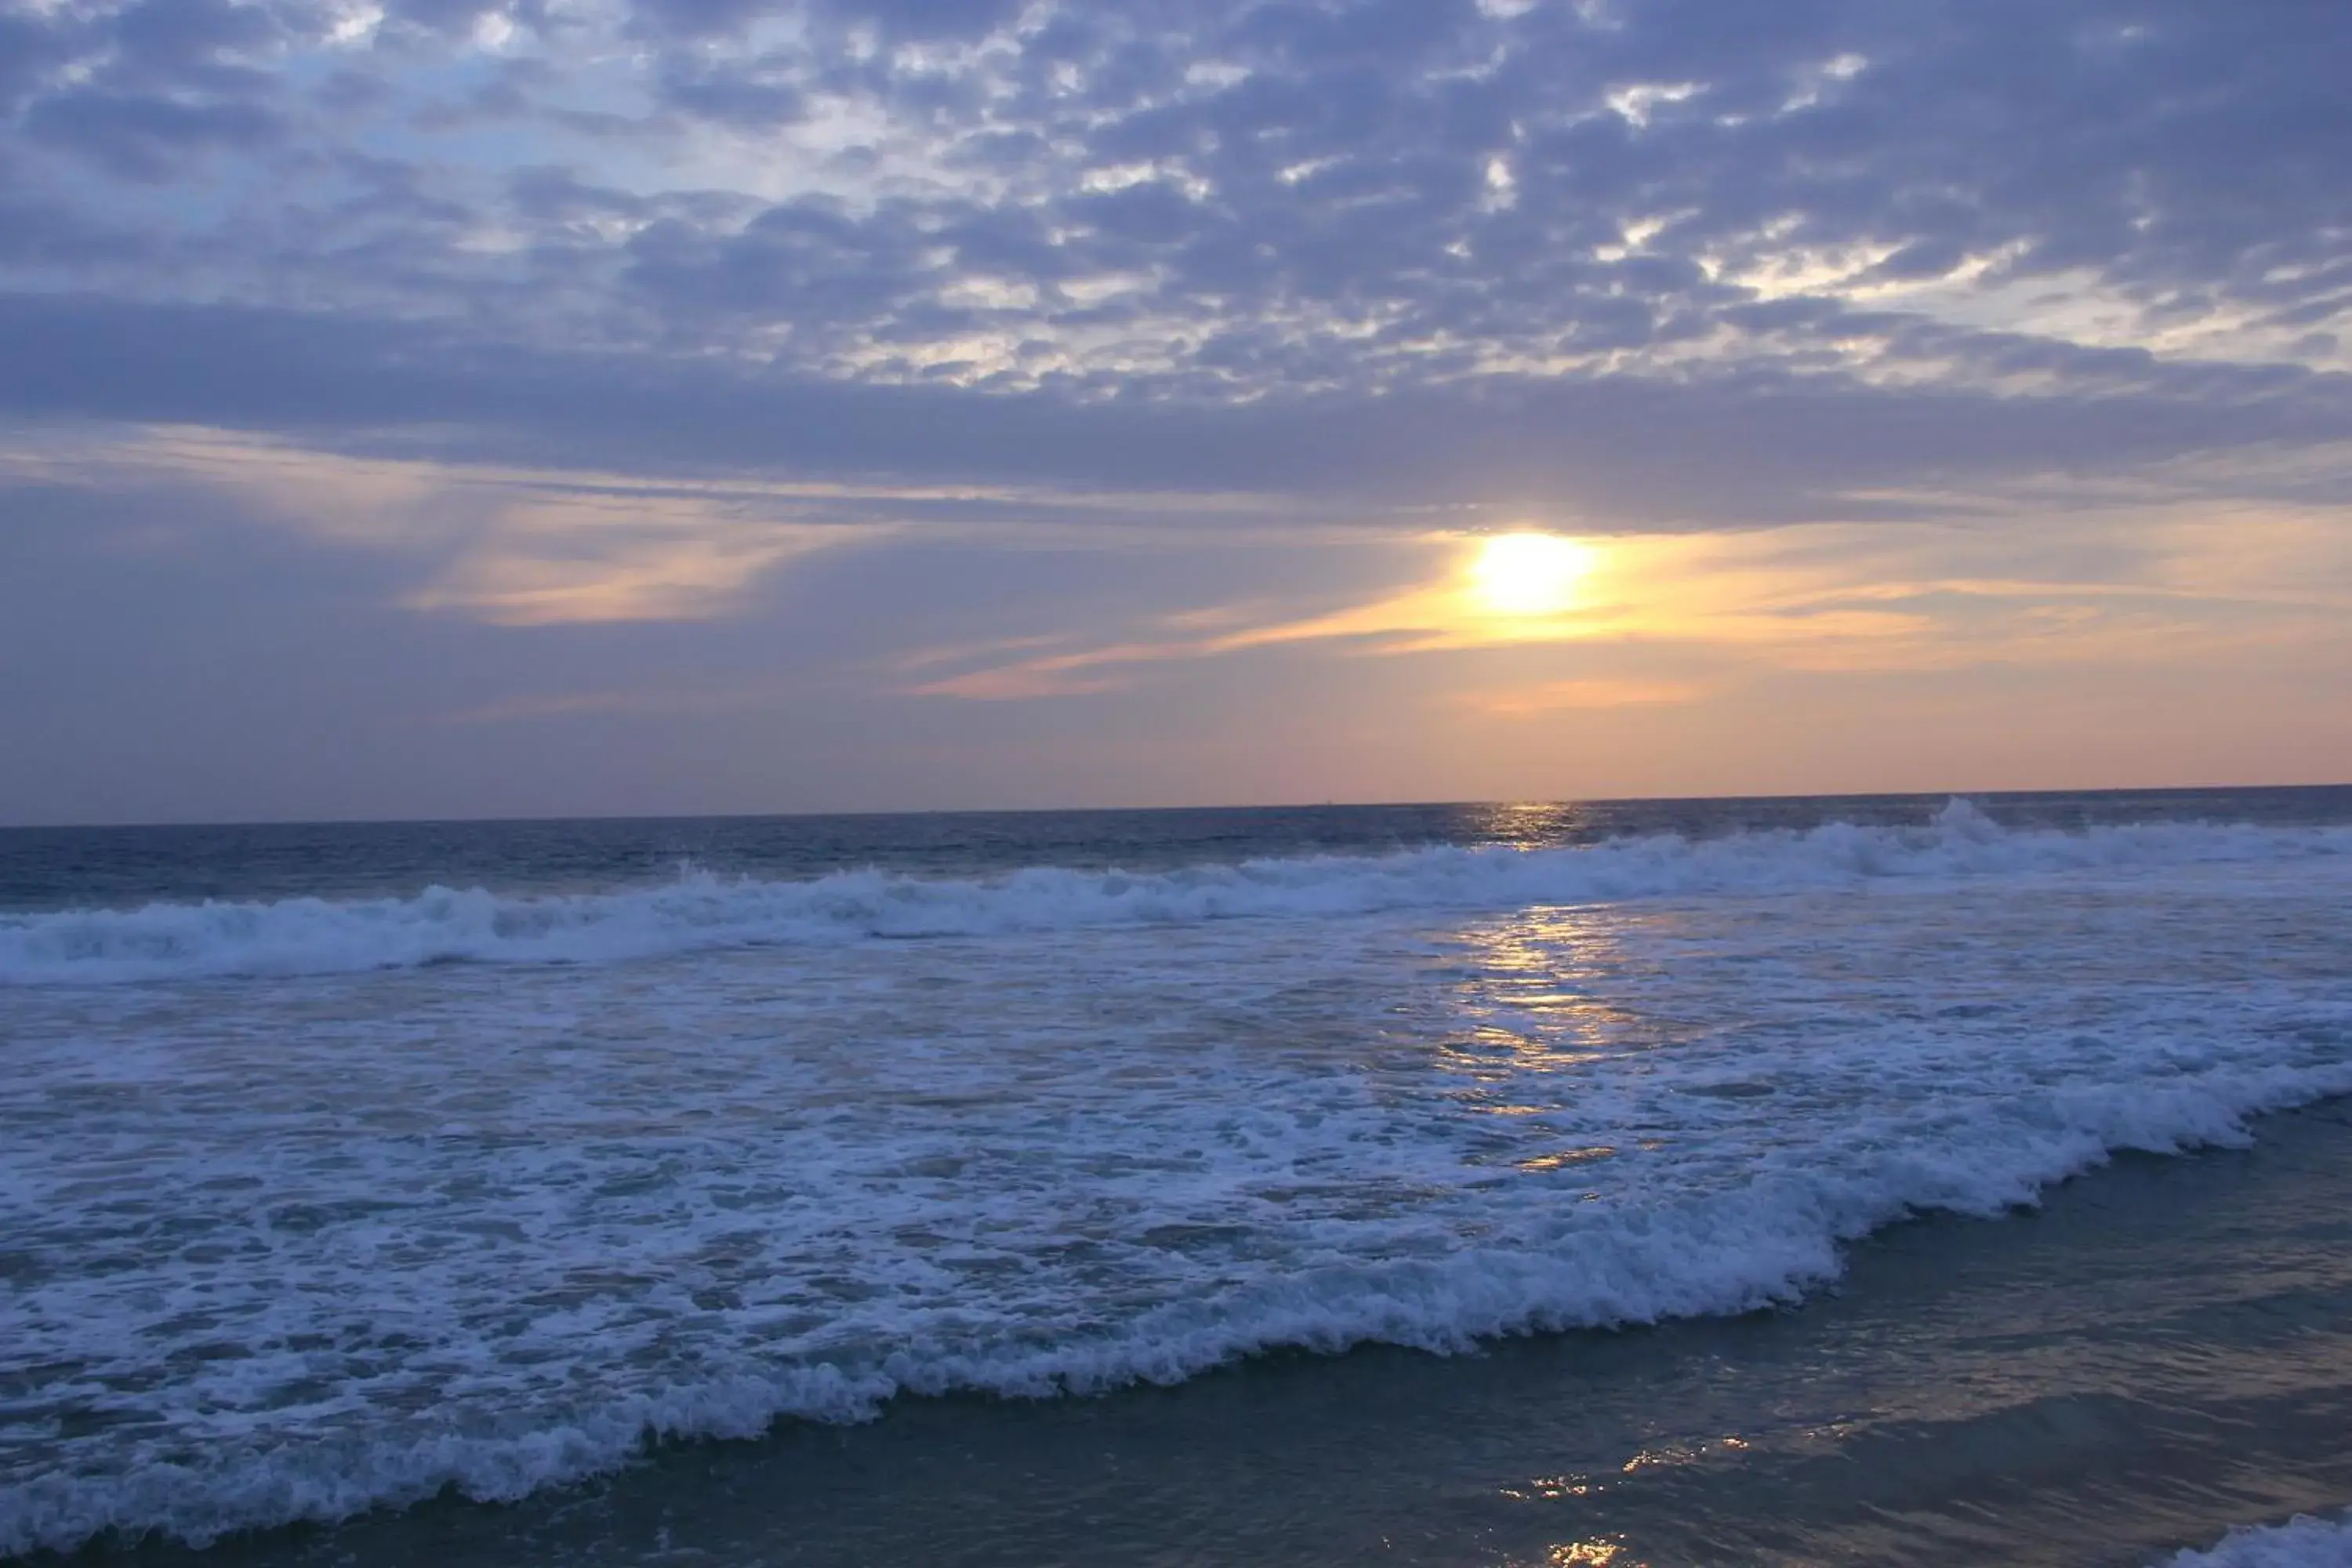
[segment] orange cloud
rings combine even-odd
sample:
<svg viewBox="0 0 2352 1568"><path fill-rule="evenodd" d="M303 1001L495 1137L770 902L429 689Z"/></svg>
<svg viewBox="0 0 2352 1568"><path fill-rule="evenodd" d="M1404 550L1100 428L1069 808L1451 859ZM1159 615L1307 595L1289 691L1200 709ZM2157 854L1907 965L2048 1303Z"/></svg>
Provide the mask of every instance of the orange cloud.
<svg viewBox="0 0 2352 1568"><path fill-rule="evenodd" d="M1473 692L1465 698L1465 704L1482 712L1502 717L1516 717L1552 711L1688 704L1708 696L1708 689L1693 682L1633 679L1592 678L1566 679L1488 692Z"/></svg>

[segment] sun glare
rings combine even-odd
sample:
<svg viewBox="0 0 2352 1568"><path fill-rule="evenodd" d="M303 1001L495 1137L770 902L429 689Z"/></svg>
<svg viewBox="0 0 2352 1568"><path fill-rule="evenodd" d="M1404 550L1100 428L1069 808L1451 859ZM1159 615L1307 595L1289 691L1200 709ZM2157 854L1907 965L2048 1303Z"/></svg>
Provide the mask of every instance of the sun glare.
<svg viewBox="0 0 2352 1568"><path fill-rule="evenodd" d="M1538 532L1518 532L1487 538L1482 542L1470 568L1471 582L1479 599L1490 613L1516 616L1538 616L1560 613L1574 605L1578 586L1593 563L1593 548L1575 539Z"/></svg>

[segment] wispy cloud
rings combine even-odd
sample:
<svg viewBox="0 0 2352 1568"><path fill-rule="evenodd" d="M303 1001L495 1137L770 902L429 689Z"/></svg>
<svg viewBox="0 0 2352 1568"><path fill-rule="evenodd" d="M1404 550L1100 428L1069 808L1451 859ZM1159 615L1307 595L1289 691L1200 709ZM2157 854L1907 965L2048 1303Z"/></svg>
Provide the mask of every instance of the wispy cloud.
<svg viewBox="0 0 2352 1568"><path fill-rule="evenodd" d="M1087 542L1151 548L1174 518L1198 529L1243 528L1262 542L1331 526L1279 499L1213 494L1187 497L968 485L864 484L773 478L701 478L367 455L201 427L83 426L0 432L0 481L74 488L98 493L196 489L234 500L250 516L304 539L409 560L422 579L398 597L405 606L513 625L706 619L729 614L763 576L816 552L884 544L916 529L931 543L977 537L1003 549Z"/></svg>
<svg viewBox="0 0 2352 1568"><path fill-rule="evenodd" d="M1597 677L1550 681L1529 686L1466 693L1461 700L1477 711L1507 718L1574 710L1689 704L1710 695L1710 688L1692 681Z"/></svg>
<svg viewBox="0 0 2352 1568"><path fill-rule="evenodd" d="M1162 627L1219 626L1207 632L1031 654L920 684L919 694L1003 700L1086 694L1127 684L1146 666L1316 645L1359 656L1435 655L1515 647L1734 649L1754 668L1801 670L1956 668L1985 664L2125 661L2314 635L2352 619L2352 518L2337 512L2151 521L2144 514L2088 514L2047 523L2037 544L2022 551L2004 535L1938 525L1809 525L1738 533L1619 537L1589 542L1596 563L1569 605L1550 614L1507 614L1484 603L1462 563L1475 539L1439 539L1436 577L1353 605L1237 625L1231 606L1164 617ZM1570 679L1465 699L1491 710L1689 701L1702 689L1684 680ZM1996 577L1971 574L1994 559L2013 566L2038 553L2046 575ZM1016 649L965 649L968 660Z"/></svg>

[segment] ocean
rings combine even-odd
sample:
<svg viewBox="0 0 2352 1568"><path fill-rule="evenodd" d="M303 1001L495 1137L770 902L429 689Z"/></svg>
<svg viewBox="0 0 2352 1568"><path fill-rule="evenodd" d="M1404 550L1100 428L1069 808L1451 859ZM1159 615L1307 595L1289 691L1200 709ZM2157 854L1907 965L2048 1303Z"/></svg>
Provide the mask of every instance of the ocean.
<svg viewBox="0 0 2352 1568"><path fill-rule="evenodd" d="M2097 1563L2228 1566L2352 1563L2352 788L1482 805L0 831L0 1557L155 1564L439 1564Z"/></svg>

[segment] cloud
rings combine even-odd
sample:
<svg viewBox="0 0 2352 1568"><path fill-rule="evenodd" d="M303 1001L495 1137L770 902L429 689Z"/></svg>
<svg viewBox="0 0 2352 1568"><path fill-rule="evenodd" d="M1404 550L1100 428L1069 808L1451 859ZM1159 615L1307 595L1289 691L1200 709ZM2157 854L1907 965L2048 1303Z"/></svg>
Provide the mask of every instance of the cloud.
<svg viewBox="0 0 2352 1568"><path fill-rule="evenodd" d="M1050 490L1253 495L1392 525L1412 509L1472 506L1573 528L1753 526L1759 522L1915 515L1944 494L2033 476L2159 479L2200 454L2342 449L2352 438L2352 380L2252 367L2160 367L2082 393L2000 394L1943 387L1875 388L1759 373L1704 380L1492 378L1477 384L1371 396L1337 392L1231 405L848 384L713 362L483 344L440 330L228 307L156 306L54 296L0 302L0 353L20 374L0 382L0 412L25 417L208 424L331 447L460 462L919 485L1013 486Z"/></svg>
<svg viewBox="0 0 2352 1568"><path fill-rule="evenodd" d="M1357 603L1306 611L1275 605L1248 616L1218 605L1161 615L1162 637L1076 646L1032 637L1002 645L923 654L917 668L953 662L972 667L910 688L912 694L1006 700L1082 695L1132 686L1149 668L1292 649L1388 658L1550 647L1574 658L1731 659L1744 671L1949 670L1974 668L2146 665L2276 647L2336 646L2352 617L2352 531L2340 507L2326 512L2087 513L2051 521L2024 547L2002 531L1934 524L1797 525L1733 533L1627 535L1587 541L1592 561L1565 607L1541 613L1506 612L1486 602L1467 563L1475 541L1437 538L1418 578ZM1494 714L1695 702L1722 683L1648 669L1473 689L1461 700Z"/></svg>
<svg viewBox="0 0 2352 1568"><path fill-rule="evenodd" d="M579 727L686 721L636 695L752 689L787 665L843 756L933 766L872 727L917 715L944 755L1080 758L1131 700L1139 756L1177 689L1249 712L1262 671L1426 696L1417 711L1495 729L1441 673L1593 725L1662 726L1756 679L2158 667L2199 652L2232 669L2336 671L2343 509L2352 493L2352 124L2340 105L2352 8L2298 0L2011 0L1906 6L1860 0L0 0L0 546L93 594L117 561L260 563L205 579L215 602L304 647L364 622L373 712L574 712ZM1680 598L1642 593L1556 637L1464 616L1436 541L1519 527L1602 538ZM165 616L163 577L124 586L119 638L178 670L202 664L201 604ZM1359 745L1365 758L1391 742L1369 696ZM565 650L583 668L517 666L521 647ZM397 684L401 658L435 670L428 691Z"/></svg>
<svg viewBox="0 0 2352 1568"><path fill-rule="evenodd" d="M603 7L406 4L370 33L344 5L175 4L59 6L33 14L17 87L31 139L136 182L194 177L184 159L206 157L207 200L164 202L33 166L21 183L72 195L65 218L143 232L153 261L123 267L119 291L145 299L288 300L405 321L482 325L545 346L593 337L642 353L650 374L678 353L744 357L814 378L1219 401L1445 386L1492 376L1705 378L1771 371L1881 385L2103 391L2159 376L2165 363L2347 368L2332 339L2352 299L2347 136L2326 62L2352 39L2342 10L2285 0L2223 9L2183 0L2111 0L1913 11L1849 3L1752 8L1737 0L1487 9L1465 3L973 5L662 0ZM509 182L520 147L530 168L599 172L608 221L587 226ZM328 153L364 151L449 208L449 221L381 229L396 214ZM286 89L331 68L375 85L297 108ZM494 120L434 119L443 104L503 91ZM192 247L207 251L201 286L172 280Z"/></svg>
<svg viewBox="0 0 2352 1568"><path fill-rule="evenodd" d="M113 494L214 491L248 518L302 537L404 558L420 579L398 595L403 605L514 626L708 618L731 608L756 581L783 563L816 552L885 539L895 527L875 506L905 498L860 496L822 488L653 484L619 476L488 468L321 454L278 443L235 440L201 429L96 432L12 447L0 443L0 477Z"/></svg>
<svg viewBox="0 0 2352 1568"><path fill-rule="evenodd" d="M453 609L501 624L524 626L646 620L691 620L725 613L754 580L783 562L840 542L842 531L757 525L733 529L698 509L634 510L620 521L584 517L576 505L505 508L493 540L457 559L431 583L406 596L408 606L427 610Z"/></svg>
<svg viewBox="0 0 2352 1568"><path fill-rule="evenodd" d="M2341 319L2352 309L2352 162L2325 60L2347 29L2335 7L2111 0L1945 11L1672 0L1608 8L1349 5L522 5L207 4L65 5L8 14L20 145L1 165L1 320L24 415L201 420L278 434L442 426L446 457L576 463L629 443L631 460L677 468L813 465L830 472L1066 484L1402 493L1420 501L1539 502L1631 522L1735 523L1836 513L1841 492L2068 465L2133 468L2230 445L2343 440L2352 418Z"/></svg>
<svg viewBox="0 0 2352 1568"><path fill-rule="evenodd" d="M906 688L906 695L919 697L949 697L984 701L1023 700L1040 698L1091 695L1119 689L1126 683L1119 677L1103 672L1057 668L1048 659L1002 668L979 670Z"/></svg>
<svg viewBox="0 0 2352 1568"><path fill-rule="evenodd" d="M1549 681L1531 686L1471 693L1463 700L1478 711L1505 719L1568 711L1695 703L1710 694L1708 688L1695 682L1651 679L1621 679L1602 677Z"/></svg>

